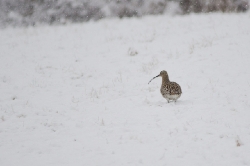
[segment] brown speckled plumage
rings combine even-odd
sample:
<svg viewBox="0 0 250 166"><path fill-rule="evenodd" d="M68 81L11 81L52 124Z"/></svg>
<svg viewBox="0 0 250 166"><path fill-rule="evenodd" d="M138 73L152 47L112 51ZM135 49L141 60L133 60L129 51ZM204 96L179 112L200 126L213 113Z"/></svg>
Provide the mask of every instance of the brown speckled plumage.
<svg viewBox="0 0 250 166"><path fill-rule="evenodd" d="M149 83L155 78L161 76L162 78L162 83L160 91L163 97L169 102L171 100L175 101L175 103L177 99L181 97L182 91L180 85L175 82L171 82L169 79L168 73L164 70L160 72L160 74L155 77L151 79Z"/></svg>

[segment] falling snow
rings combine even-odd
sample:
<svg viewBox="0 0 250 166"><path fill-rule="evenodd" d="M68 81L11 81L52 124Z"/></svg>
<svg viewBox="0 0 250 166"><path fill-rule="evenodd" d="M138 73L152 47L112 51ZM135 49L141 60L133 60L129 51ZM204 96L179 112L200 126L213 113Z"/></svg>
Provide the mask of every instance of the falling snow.
<svg viewBox="0 0 250 166"><path fill-rule="evenodd" d="M8 28L0 31L0 47L1 51L0 72L0 160L1 166L32 166L36 165L47 166L96 166L143 165L147 166L174 165L206 166L217 165L223 166L234 165L250 165L250 82L249 57L250 47L250 30L249 13L243 14L218 14L210 14L179 16L150 16L142 18L122 19L107 19L96 22L62 26L41 26L34 28ZM172 102L168 103L160 94L161 79L156 79L148 86L148 81L162 70L168 71L171 80L178 82L181 86L183 93L181 97L176 103Z"/></svg>

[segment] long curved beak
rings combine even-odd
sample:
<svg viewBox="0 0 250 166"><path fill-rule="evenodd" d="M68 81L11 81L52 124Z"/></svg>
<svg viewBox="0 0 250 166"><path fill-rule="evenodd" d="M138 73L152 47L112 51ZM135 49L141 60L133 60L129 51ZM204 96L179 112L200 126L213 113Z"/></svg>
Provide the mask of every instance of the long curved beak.
<svg viewBox="0 0 250 166"><path fill-rule="evenodd" d="M158 75L154 77L148 82L148 84L154 79L160 76L161 75Z"/></svg>

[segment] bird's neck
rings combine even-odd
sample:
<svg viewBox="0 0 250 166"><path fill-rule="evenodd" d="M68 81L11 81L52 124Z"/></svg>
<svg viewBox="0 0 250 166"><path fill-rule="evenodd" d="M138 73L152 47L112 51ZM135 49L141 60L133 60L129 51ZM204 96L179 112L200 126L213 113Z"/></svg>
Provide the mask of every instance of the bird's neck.
<svg viewBox="0 0 250 166"><path fill-rule="evenodd" d="M162 75L162 85L164 85L170 82L168 75L164 75L163 77Z"/></svg>

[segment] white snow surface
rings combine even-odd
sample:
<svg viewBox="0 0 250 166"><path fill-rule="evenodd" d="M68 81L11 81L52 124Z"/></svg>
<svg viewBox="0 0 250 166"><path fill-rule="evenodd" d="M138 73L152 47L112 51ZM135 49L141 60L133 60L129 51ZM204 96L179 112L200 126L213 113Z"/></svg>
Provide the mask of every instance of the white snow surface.
<svg viewBox="0 0 250 166"><path fill-rule="evenodd" d="M42 26L34 28L11 28L0 30L0 166L135 166L139 165L148 166L209 166L213 165L226 166L233 166L250 165L250 14L217 14L210 14L179 16L150 16L142 18L122 19L106 19L96 22L59 26ZM176 103L172 102L168 103L160 94L161 78L156 78L148 85L149 80L159 74L162 69L167 71L171 81L177 82L182 88L183 94Z"/></svg>

